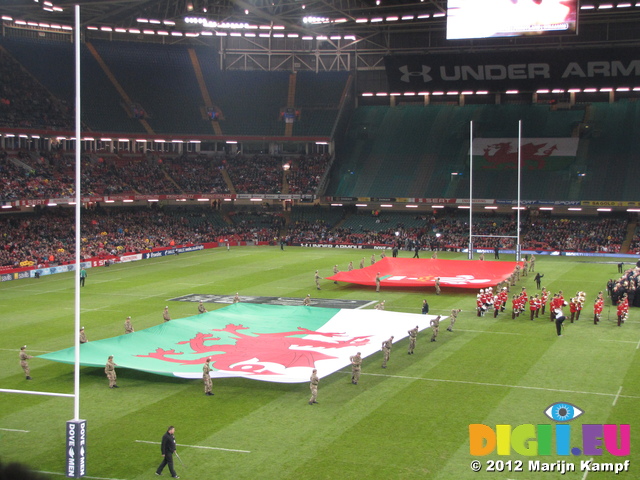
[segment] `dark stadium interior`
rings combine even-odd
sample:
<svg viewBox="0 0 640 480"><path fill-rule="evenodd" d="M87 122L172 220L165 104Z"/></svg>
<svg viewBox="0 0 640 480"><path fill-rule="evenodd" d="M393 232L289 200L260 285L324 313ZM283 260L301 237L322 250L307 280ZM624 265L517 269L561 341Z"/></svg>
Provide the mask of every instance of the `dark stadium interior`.
<svg viewBox="0 0 640 480"><path fill-rule="evenodd" d="M353 1L311 2L204 0L123 1L85 1L81 7L82 190L88 229L99 225L108 238L90 240L87 255L164 245L169 239L188 244L231 236L237 241L337 242L391 245L400 229L404 238L438 249L459 249L467 245L468 210L459 210L473 196L478 230L512 235L516 228L515 204L523 201L523 243L527 248L631 253L640 248L637 220L640 137L640 62L634 55L640 45L640 5L581 1L576 35L532 35L459 40L445 39L447 2ZM73 1L41 2L10 0L1 3L0 74L0 223L9 227L27 225L37 231L71 222L75 161L75 58ZM48 245L32 245L22 233L8 240L2 253L5 267L24 261L69 261L74 244L52 228ZM539 141L532 155L523 160L520 187L513 152L501 156L499 142L520 137ZM171 225L175 232L143 240L133 230L147 223L148 230ZM473 141L497 138L483 158L470 155ZM571 143L574 150L554 158L555 141ZM556 63L565 62L562 76L547 75ZM423 65L451 57L437 68ZM438 85L428 83L437 72L441 77Z"/></svg>

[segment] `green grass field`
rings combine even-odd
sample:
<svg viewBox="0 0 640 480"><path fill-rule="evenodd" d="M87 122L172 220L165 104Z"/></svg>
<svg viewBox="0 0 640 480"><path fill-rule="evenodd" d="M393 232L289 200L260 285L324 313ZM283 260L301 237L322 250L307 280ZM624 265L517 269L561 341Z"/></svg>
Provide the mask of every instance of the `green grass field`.
<svg viewBox="0 0 640 480"><path fill-rule="evenodd" d="M567 325L564 337L557 337L548 317L531 322L527 316L512 320L510 315L475 317L475 291L447 290L437 297L432 290L383 290L324 281L322 291L315 291L313 275L316 268L326 277L335 263L344 269L351 259L357 266L363 251L261 247L210 250L90 270L86 286L81 291L81 320L90 341L120 335L125 317L131 315L136 331L162 323L162 307L169 305L173 319L197 314L197 303L169 302L171 298L194 293L303 297L308 293L317 297L386 301L387 310L419 313L423 298L428 297L432 313L448 315L451 308L463 308L453 333L447 332L445 320L437 342L431 344L427 331L419 335L415 356L406 355L407 340L396 343L387 370L380 369L381 352L365 359L360 385L352 385L346 369L321 380L317 406L308 406L309 384L277 384L237 378L214 380L214 397L203 396L202 382L117 369L119 389L110 389L102 368L81 368L81 417L88 420L87 477L130 480L152 478L161 458L158 445L143 442L159 442L168 425L175 425L179 453L187 468L176 459L176 470L183 479L531 479L560 478L558 473L529 472L528 461L555 462L560 459L575 464L577 471L562 476L568 479L614 478L612 473L580 471L580 461L592 457L497 455L476 458L484 465L481 473L470 471L469 424L555 424L542 413L551 403L570 402L585 412L572 425L572 446L581 445L581 424L631 424L631 455L594 457L597 462L631 462L631 469L617 477L640 478L640 449L634 441L640 424L640 332L637 310L622 328L615 326L615 308L606 306L599 326L592 324L592 305L597 292L604 289L608 279L617 277L616 259L537 257L536 269L545 275L543 283L552 293L563 289L567 298L580 289L588 293L581 321ZM18 362L18 348L25 343L31 356L74 345L74 274L48 276L0 284L0 359L0 388L73 393L73 366L33 358L30 363L34 380L27 383ZM73 418L73 399L0 392L0 456L3 462L20 461L57 479L65 472L64 423ZM523 461L523 472L486 472L487 460ZM530 292L536 292L532 274L518 282ZM439 258L465 259L464 254L442 253ZM207 303L209 310L224 306Z"/></svg>

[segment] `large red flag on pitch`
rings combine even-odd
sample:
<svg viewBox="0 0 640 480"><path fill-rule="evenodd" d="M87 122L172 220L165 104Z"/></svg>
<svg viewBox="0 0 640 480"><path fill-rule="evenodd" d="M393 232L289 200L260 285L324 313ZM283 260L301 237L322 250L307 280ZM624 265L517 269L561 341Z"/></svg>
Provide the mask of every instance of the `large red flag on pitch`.
<svg viewBox="0 0 640 480"><path fill-rule="evenodd" d="M379 271L382 287L417 287L434 286L436 277L440 277L440 283L442 287L479 288L494 286L510 277L518 262L467 260L416 259L410 258L392 258L386 257L373 265L348 272L344 271L327 278L328 280L352 283L363 285L375 285L375 278Z"/></svg>

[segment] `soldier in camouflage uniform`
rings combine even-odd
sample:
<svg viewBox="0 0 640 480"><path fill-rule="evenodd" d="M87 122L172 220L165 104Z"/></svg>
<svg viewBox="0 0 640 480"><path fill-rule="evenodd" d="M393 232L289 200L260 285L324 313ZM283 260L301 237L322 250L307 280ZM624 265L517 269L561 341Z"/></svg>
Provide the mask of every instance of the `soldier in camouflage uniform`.
<svg viewBox="0 0 640 480"><path fill-rule="evenodd" d="M376 292L379 292L380 290L381 283L380 272L377 272L375 279L376 288Z"/></svg>
<svg viewBox="0 0 640 480"><path fill-rule="evenodd" d="M199 302L198 309L198 313L201 314L206 313L207 311L207 310L204 306L202 300Z"/></svg>
<svg viewBox="0 0 640 480"><path fill-rule="evenodd" d="M359 268L362 269L364 268L365 258L366 257L362 257L361 262L360 260Z"/></svg>
<svg viewBox="0 0 640 480"><path fill-rule="evenodd" d="M374 308L377 310L385 310L385 301L380 302L382 303L377 304Z"/></svg>
<svg viewBox="0 0 640 480"><path fill-rule="evenodd" d="M457 315L463 310L459 309L453 309L451 310L450 319L450 324L447 328L447 331L453 332L453 327L457 319Z"/></svg>
<svg viewBox="0 0 640 480"><path fill-rule="evenodd" d="M334 265L333 270L334 275L337 275L335 274L339 273L338 265L336 265L338 264ZM333 283L337 285L338 283L337 281L333 281L335 282Z"/></svg>
<svg viewBox="0 0 640 480"><path fill-rule="evenodd" d="M390 338L382 342L383 360L382 364L382 368L387 368L387 362L389 361L390 355L393 343L392 343L394 338L392 335Z"/></svg>
<svg viewBox="0 0 640 480"><path fill-rule="evenodd" d="M84 330L84 327L81 327L79 335L79 340L80 344L87 343L88 340Z"/></svg>
<svg viewBox="0 0 640 480"><path fill-rule="evenodd" d="M105 373L109 381L109 388L119 388L116 383L116 377L115 366L118 365L113 362L113 357L111 354L108 358L105 368Z"/></svg>
<svg viewBox="0 0 640 480"><path fill-rule="evenodd" d="M416 343L417 336L419 331L419 327L417 325L416 327L408 331L409 337L409 341L408 354L410 355L414 354L414 351Z"/></svg>
<svg viewBox="0 0 640 480"><path fill-rule="evenodd" d="M311 397L309 401L309 405L317 404L318 402L315 400L317 399L318 387L319 379L317 375L317 369L313 369L312 374L310 378L310 383Z"/></svg>
<svg viewBox="0 0 640 480"><path fill-rule="evenodd" d="M437 277L435 280L435 289L436 295L440 295L441 291L440 284L440 277Z"/></svg>
<svg viewBox="0 0 640 480"><path fill-rule="evenodd" d="M321 290L319 280L320 282L320 277L318 271L318 270L315 271L315 275L314 277L317 290Z"/></svg>
<svg viewBox="0 0 640 480"><path fill-rule="evenodd" d="M358 384L359 379L361 370L362 360L361 356L361 352L357 352L356 355L349 357L352 365L352 376L351 380L352 384Z"/></svg>
<svg viewBox="0 0 640 480"><path fill-rule="evenodd" d="M430 323L433 333L431 340L431 342L435 342L439 332L439 325L441 316L437 316L436 318L431 320Z"/></svg>
<svg viewBox="0 0 640 480"><path fill-rule="evenodd" d="M240 302L239 293L240 292L237 292L234 297L233 301L234 305L235 303L239 303Z"/></svg>
<svg viewBox="0 0 640 480"><path fill-rule="evenodd" d="M26 345L25 345L21 347L19 355L20 361L20 365L22 368L25 374L26 380L31 380L32 378L30 375L30 368L28 364L27 360L33 358L33 357L27 354L26 351Z"/></svg>
<svg viewBox="0 0 640 480"><path fill-rule="evenodd" d="M311 305L310 294L307 294L303 301L303 306L309 306Z"/></svg>
<svg viewBox="0 0 640 480"><path fill-rule="evenodd" d="M211 370L210 363L211 359L210 357L205 360L203 367L203 373L204 391L205 395L210 396L214 395L212 392L212 380L210 374Z"/></svg>
<svg viewBox="0 0 640 480"><path fill-rule="evenodd" d="M163 318L164 322L167 322L171 320L171 318L169 313L168 306L165 306L163 313Z"/></svg>
<svg viewBox="0 0 640 480"><path fill-rule="evenodd" d="M134 331L134 329L131 323L131 318L132 317L128 316L125 321L124 324L125 334L133 333Z"/></svg>

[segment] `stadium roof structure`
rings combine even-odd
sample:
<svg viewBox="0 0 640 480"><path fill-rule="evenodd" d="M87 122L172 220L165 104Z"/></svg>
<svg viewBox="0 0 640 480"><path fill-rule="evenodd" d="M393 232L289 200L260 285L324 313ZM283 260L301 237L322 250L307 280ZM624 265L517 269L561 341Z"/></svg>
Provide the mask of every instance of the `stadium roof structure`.
<svg viewBox="0 0 640 480"><path fill-rule="evenodd" d="M13 19L20 18L28 22L74 24L74 4L81 6L81 23L83 27L93 27L97 34L122 29L153 27L155 23L170 33L173 29L200 34L205 23L208 35L222 35L238 25L252 25L257 28L276 27L292 40L286 48L297 49L299 44L292 39L304 36L322 37L329 46L334 36L343 40L348 36L364 48L377 49L383 54L406 53L427 53L434 50L451 49L456 50L511 49L523 47L550 48L640 45L640 2L589 0L580 1L579 21L579 35L563 36L532 36L513 38L445 41L447 0L97 0L3 0L0 4L0 16ZM172 41L198 41L193 39L171 37ZM256 49L264 48L260 43L263 39L256 38Z"/></svg>

